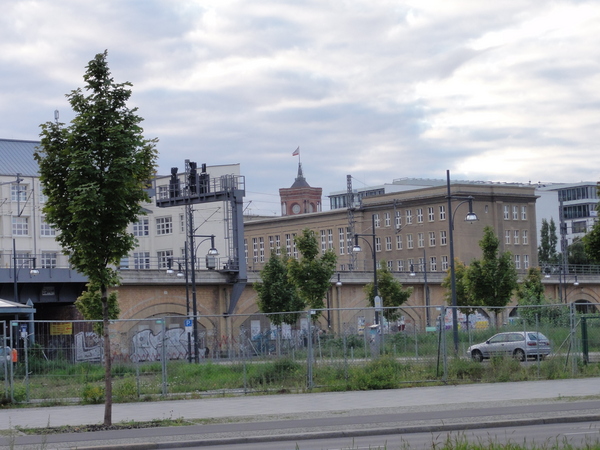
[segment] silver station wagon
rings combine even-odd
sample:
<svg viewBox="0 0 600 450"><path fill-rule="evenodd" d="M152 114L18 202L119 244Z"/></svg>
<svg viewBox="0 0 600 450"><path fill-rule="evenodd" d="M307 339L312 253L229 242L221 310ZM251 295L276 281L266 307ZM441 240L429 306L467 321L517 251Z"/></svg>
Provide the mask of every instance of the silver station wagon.
<svg viewBox="0 0 600 450"><path fill-rule="evenodd" d="M551 347L550 342L547 337L538 332L532 331L516 332L505 332L496 334L486 341L482 343L470 346L467 350L467 354L474 360L480 362L493 356L511 356L520 361L524 361L528 358L538 358L543 359L551 353Z"/></svg>

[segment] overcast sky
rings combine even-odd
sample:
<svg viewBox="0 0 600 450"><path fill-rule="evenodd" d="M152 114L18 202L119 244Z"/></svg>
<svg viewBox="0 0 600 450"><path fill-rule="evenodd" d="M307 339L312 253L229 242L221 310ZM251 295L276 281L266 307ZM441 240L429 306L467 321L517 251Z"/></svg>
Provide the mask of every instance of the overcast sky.
<svg viewBox="0 0 600 450"><path fill-rule="evenodd" d="M278 188L292 186L299 160L291 154L299 145L304 174L310 186L323 188L323 204L328 205L327 193L346 189L346 175L352 174L354 187L380 184L406 177L445 179L447 168L454 179L531 182L546 181L598 181L600 177L600 1L483 0L102 0L3 0L0 18L0 138L39 140L39 124L52 120L57 108L64 123L73 119L65 94L82 85L86 64L98 53L108 50L108 63L116 82L133 82L132 106L138 106L147 138L159 138L159 173L165 174L188 159L209 165L239 163L246 182L247 212L275 215L280 213Z"/></svg>

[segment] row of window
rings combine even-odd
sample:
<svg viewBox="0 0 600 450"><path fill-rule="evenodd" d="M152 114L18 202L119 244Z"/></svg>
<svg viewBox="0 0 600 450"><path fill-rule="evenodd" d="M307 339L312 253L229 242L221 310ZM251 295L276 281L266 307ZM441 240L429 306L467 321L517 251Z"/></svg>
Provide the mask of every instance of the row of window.
<svg viewBox="0 0 600 450"><path fill-rule="evenodd" d="M445 272L449 270L449 261L448 256L445 255L440 257L440 263L438 268L438 260L437 256L431 256L427 258L427 265L425 268L425 258L421 257L416 259L399 260L393 261L394 260L387 261L387 267L389 271L408 272L437 272L439 270ZM529 268L529 255L514 255L514 259L515 267L517 270Z"/></svg>
<svg viewBox="0 0 600 450"><path fill-rule="evenodd" d="M173 234L174 230L174 224L172 216L166 216L164 217L159 217L155 218L155 225L156 235L164 235ZM150 235L150 222L148 217L140 217L138 221L133 224L132 232L135 237L145 237ZM180 233L185 233L185 229L186 223L185 224L184 214L180 214L179 229Z"/></svg>
<svg viewBox="0 0 600 450"><path fill-rule="evenodd" d="M405 209L403 215L401 210L396 210L392 218L392 213L388 212L383 213L382 218L379 213L374 214L375 227L379 229L382 225L382 221L384 227L392 227L392 220L396 229L400 229L403 224L403 216L405 225L413 224L415 219L417 223L423 223L426 216L428 222L434 222L437 214L439 220L442 221L446 220L446 205L439 205L438 207L416 208L413 216L413 209Z"/></svg>
<svg viewBox="0 0 600 450"><path fill-rule="evenodd" d="M21 217L12 217L12 236L29 236L29 222L30 224L29 217L19 216ZM56 233L55 229L48 223L44 219L42 216L40 226L40 237L55 237Z"/></svg>
<svg viewBox="0 0 600 450"><path fill-rule="evenodd" d="M524 221L527 220L527 206L525 205L520 206L514 205L503 205L503 219L506 220L519 220L519 218Z"/></svg>
<svg viewBox="0 0 600 450"><path fill-rule="evenodd" d="M36 267L41 268L57 268L57 252L50 251L48 252L42 252L35 258L36 262ZM16 268L31 268L33 265L33 258L30 253L16 253Z"/></svg>

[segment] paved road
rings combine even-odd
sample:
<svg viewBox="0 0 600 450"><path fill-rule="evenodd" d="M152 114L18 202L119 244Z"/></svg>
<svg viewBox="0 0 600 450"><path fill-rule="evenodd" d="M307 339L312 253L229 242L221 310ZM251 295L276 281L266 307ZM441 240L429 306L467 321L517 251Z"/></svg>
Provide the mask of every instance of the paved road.
<svg viewBox="0 0 600 450"><path fill-rule="evenodd" d="M199 441L229 441L270 439L283 434L304 438L309 433L325 437L336 433L363 434L372 430L433 431L448 427L459 429L487 426L501 422L519 424L566 420L589 420L600 421L600 378L423 387L378 391L342 392L236 397L173 401L114 404L113 419L115 423L129 420L142 421L167 418L210 419L212 423L185 427L55 435L43 438L39 436L20 436L13 432L12 436L0 438L2 448L26 449L81 448L89 447L126 449L128 445L153 444L141 448L166 448L167 443L193 444ZM0 410L0 430L13 430L17 427L37 427L102 423L104 405L89 405L8 410Z"/></svg>

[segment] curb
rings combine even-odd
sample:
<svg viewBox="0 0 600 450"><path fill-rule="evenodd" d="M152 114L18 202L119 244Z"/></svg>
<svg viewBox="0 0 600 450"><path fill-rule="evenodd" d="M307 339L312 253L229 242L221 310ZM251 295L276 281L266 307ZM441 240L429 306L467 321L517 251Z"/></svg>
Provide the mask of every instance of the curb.
<svg viewBox="0 0 600 450"><path fill-rule="evenodd" d="M195 440L175 442L147 443L142 443L115 445L83 446L71 447L72 450L142 450L165 449L223 445L228 445L263 442L290 441L301 441L305 440L395 434L399 434L472 430L486 428L494 428L552 424L559 423L571 423L593 421L600 421L600 415L586 415L582 416L573 416L542 418L505 420L485 423L471 422L466 423L401 427L376 428L360 430L349 430L314 432L298 434L290 434L210 439Z"/></svg>

